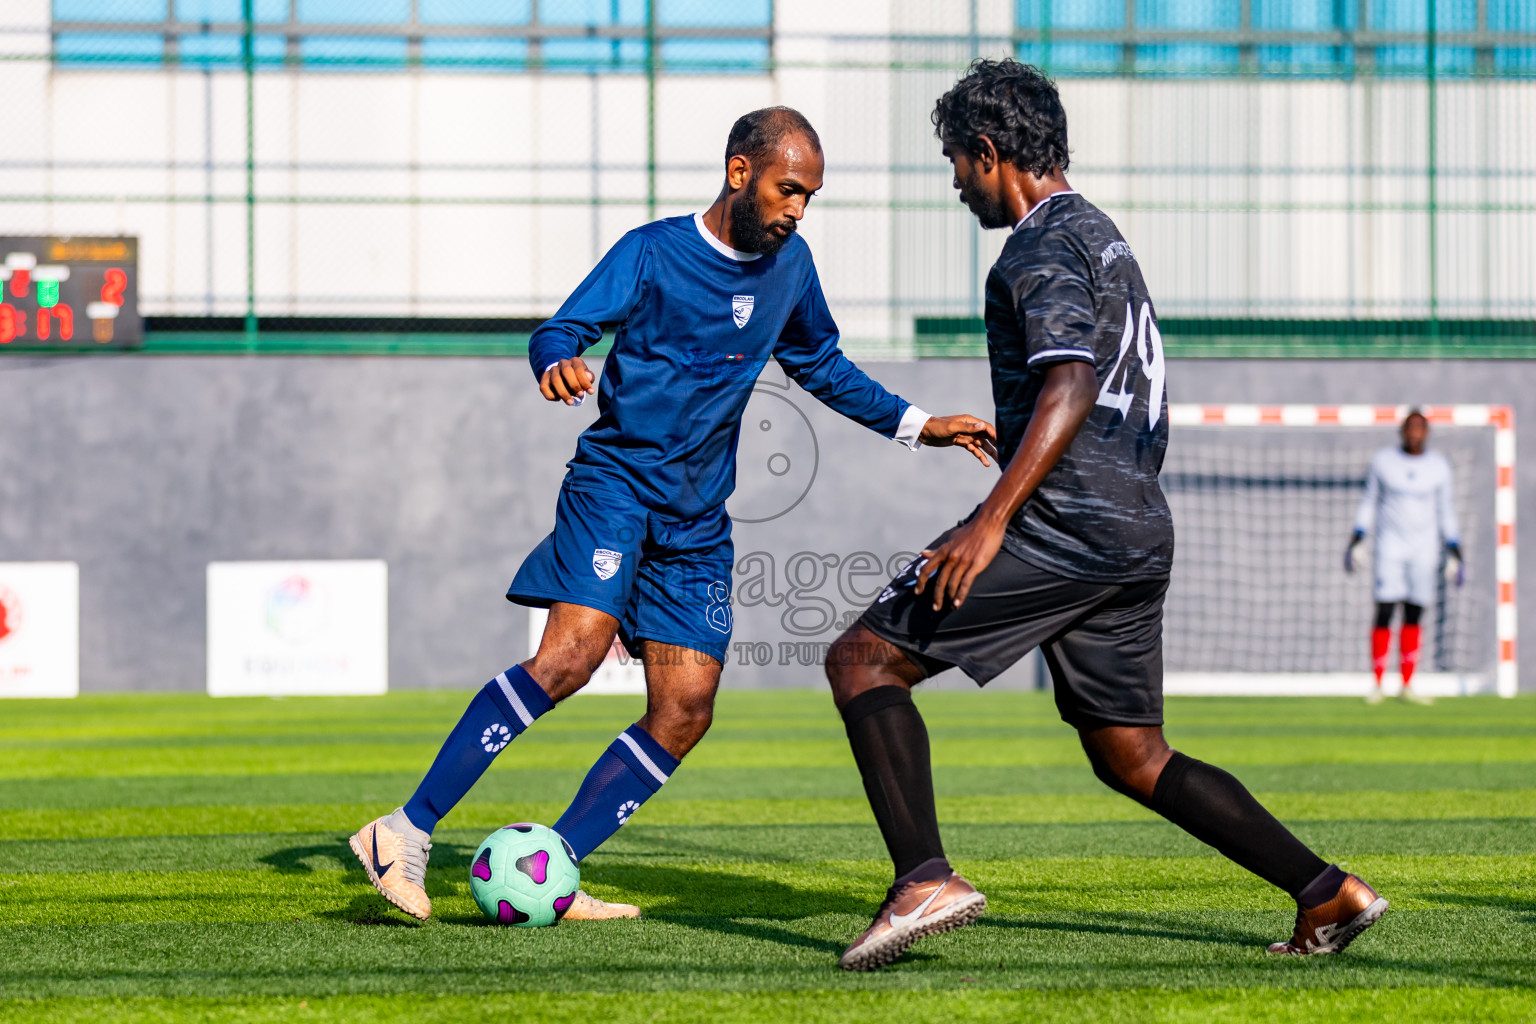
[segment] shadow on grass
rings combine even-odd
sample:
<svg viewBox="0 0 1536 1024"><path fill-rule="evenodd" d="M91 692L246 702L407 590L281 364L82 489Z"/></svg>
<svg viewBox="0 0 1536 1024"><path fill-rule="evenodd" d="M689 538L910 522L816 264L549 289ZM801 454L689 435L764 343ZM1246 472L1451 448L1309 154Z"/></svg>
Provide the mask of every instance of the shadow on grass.
<svg viewBox="0 0 1536 1024"><path fill-rule="evenodd" d="M355 897L346 907L320 912L316 916L322 919L362 925L406 926L417 927L419 922L402 914L372 887L367 875L344 837L333 844L294 846L267 854L260 859L282 873L308 875L316 871L309 862L316 857L329 860L368 890ZM470 862L471 850L467 852L457 846L446 846L445 864L433 863L426 879L426 890L430 896L454 895L459 890L443 876L450 871L461 876Z"/></svg>
<svg viewBox="0 0 1536 1024"><path fill-rule="evenodd" d="M1419 894L1420 898L1446 906L1484 908L1515 911L1521 914L1527 922L1536 922L1536 899L1528 895L1472 894L1449 892L1428 892Z"/></svg>
<svg viewBox="0 0 1536 1024"><path fill-rule="evenodd" d="M634 899L645 907L646 919L724 936L747 938L834 954L842 952L843 944L806 935L788 926L794 920L837 913L872 914L878 905L878 896L872 893L868 899L824 890L802 890L780 882L747 875L675 866L618 865L586 871L582 885L617 889L617 899ZM469 914L451 914L440 917L446 924L477 925L489 923L481 916Z"/></svg>
<svg viewBox="0 0 1536 1024"><path fill-rule="evenodd" d="M346 870L359 866L348 844L345 836L332 843L301 845L275 850L260 857L260 861L283 873L296 874L312 874L316 869L310 862L315 859L332 862L337 869Z"/></svg>
<svg viewBox="0 0 1536 1024"><path fill-rule="evenodd" d="M840 954L845 944L804 934L786 926L795 920L830 914L872 914L878 905L878 897L863 898L841 891L799 889L782 882L749 875L672 866L621 865L594 873L595 879L634 894L649 904L648 917L683 927L726 936L746 938L835 955Z"/></svg>
<svg viewBox="0 0 1536 1024"><path fill-rule="evenodd" d="M873 914L884 894L872 890L864 896L841 888L800 889L780 881L752 875L671 865L620 864L595 866L583 874L586 879L639 897L656 917L691 916L705 914L732 917L797 918L838 913Z"/></svg>
<svg viewBox="0 0 1536 1024"><path fill-rule="evenodd" d="M317 869L309 862L316 859L332 862L336 868L347 871L358 867L358 861L349 846L347 836L341 836L333 843L299 845L275 850L258 859L280 872L292 874L311 874ZM451 843L435 843L431 850L429 874L444 871L466 873L472 861L475 847Z"/></svg>
<svg viewBox="0 0 1536 1024"><path fill-rule="evenodd" d="M1163 923L1152 924L1137 916L1118 916L1096 913L1094 920L1054 920L1031 917L1025 920L1014 920L983 917L973 927L1015 930L1035 930L1045 932L1064 932L1132 938L1166 939L1224 946L1266 944L1274 940L1250 931L1209 926L1198 928L1179 928Z"/></svg>
<svg viewBox="0 0 1536 1024"><path fill-rule="evenodd" d="M807 949L836 956L842 953L847 943L816 938L768 923L760 919L744 921L731 918L700 915L675 915L664 918L669 923L721 935L740 937L775 943L779 945Z"/></svg>
<svg viewBox="0 0 1536 1024"><path fill-rule="evenodd" d="M354 898L346 907L321 912L315 916L325 920L361 925L418 928L421 923L398 911L375 891L371 890Z"/></svg>

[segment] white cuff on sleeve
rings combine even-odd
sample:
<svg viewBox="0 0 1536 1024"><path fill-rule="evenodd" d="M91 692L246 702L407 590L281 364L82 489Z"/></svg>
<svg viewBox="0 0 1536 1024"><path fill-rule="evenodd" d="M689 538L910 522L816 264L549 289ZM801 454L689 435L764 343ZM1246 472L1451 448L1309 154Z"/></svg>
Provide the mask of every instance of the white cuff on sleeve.
<svg viewBox="0 0 1536 1024"><path fill-rule="evenodd" d="M549 370L559 365L560 360L556 360L545 367L541 374L541 377L549 372ZM571 406L580 406L585 400L586 395L577 395Z"/></svg>
<svg viewBox="0 0 1536 1024"><path fill-rule="evenodd" d="M893 439L914 451L921 446L920 434L930 415L915 405L909 405L902 418Z"/></svg>

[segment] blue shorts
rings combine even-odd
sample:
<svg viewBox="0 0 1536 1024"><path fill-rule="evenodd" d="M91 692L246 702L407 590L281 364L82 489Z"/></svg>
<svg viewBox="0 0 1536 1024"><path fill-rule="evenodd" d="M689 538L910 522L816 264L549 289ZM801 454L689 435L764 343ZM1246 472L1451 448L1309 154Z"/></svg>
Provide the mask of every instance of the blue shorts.
<svg viewBox="0 0 1536 1024"><path fill-rule="evenodd" d="M557 504L555 528L522 563L506 596L515 603L540 608L560 601L601 610L620 620L619 634L628 649L636 653L641 639L697 650L724 663L732 628L730 600L734 554L729 517L722 506L690 521L675 521L659 515L624 493L573 488L568 479L562 486Z"/></svg>

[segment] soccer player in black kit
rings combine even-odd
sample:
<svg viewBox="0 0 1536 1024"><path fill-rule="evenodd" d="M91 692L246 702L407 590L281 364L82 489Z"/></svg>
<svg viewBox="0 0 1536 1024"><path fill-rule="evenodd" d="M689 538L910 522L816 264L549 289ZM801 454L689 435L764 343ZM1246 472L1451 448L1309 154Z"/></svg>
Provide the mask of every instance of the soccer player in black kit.
<svg viewBox="0 0 1536 1024"><path fill-rule="evenodd" d="M954 666L984 685L1036 646L1044 652L1061 717L1077 730L1093 771L1105 784L1161 815L1297 900L1294 936L1268 947L1275 954L1336 953L1384 913L1388 904L1359 878L1321 860L1260 805L1234 776L1169 748L1162 734L1162 609L1173 557L1174 524L1157 479L1168 440L1164 361L1156 316L1133 252L1109 218L1068 186L1063 174L1069 163L1065 114L1053 83L1031 65L979 60L938 103L932 117L962 201L986 228L1013 229L986 282L985 316L1002 478L982 504L905 568L828 653L827 672L873 812L894 862L896 879L872 925L840 958L844 969L869 970L888 964L920 938L974 922L986 907L985 897L949 867L936 820L927 733L910 694L914 684Z"/></svg>

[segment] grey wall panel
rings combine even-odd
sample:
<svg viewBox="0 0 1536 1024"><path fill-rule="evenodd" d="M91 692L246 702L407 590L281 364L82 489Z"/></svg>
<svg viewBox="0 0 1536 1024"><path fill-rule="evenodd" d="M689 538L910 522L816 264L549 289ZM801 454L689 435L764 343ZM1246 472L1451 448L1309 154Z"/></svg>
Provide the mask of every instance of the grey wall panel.
<svg viewBox="0 0 1536 1024"><path fill-rule="evenodd" d="M465 359L104 356L0 361L0 560L70 559L82 564L82 690L201 689L204 670L204 567L210 559L385 558L390 568L391 685L398 687L475 685L526 654L526 615L500 597L521 559L549 528L563 464L596 409L555 407L539 399L522 361ZM969 510L996 476L953 450L909 452L823 409L769 369L745 420L737 517L736 541L738 560L757 552L755 590L738 584L735 640L770 663L730 665L729 686L813 685L821 678L816 657L900 553L913 551ZM1536 455L1536 362L1175 361L1169 376L1171 400L1201 402L1508 402L1516 407L1521 451ZM984 361L933 361L867 365L872 375L932 412L992 410ZM1536 579L1528 571L1521 593L1521 635L1536 638ZM1536 515L1536 476L1519 473L1520 507ZM1522 685L1536 689L1536 659L1523 655ZM1028 686L1034 670L1026 664L1005 682ZM1529 567L1536 552L1521 534L1522 561Z"/></svg>

